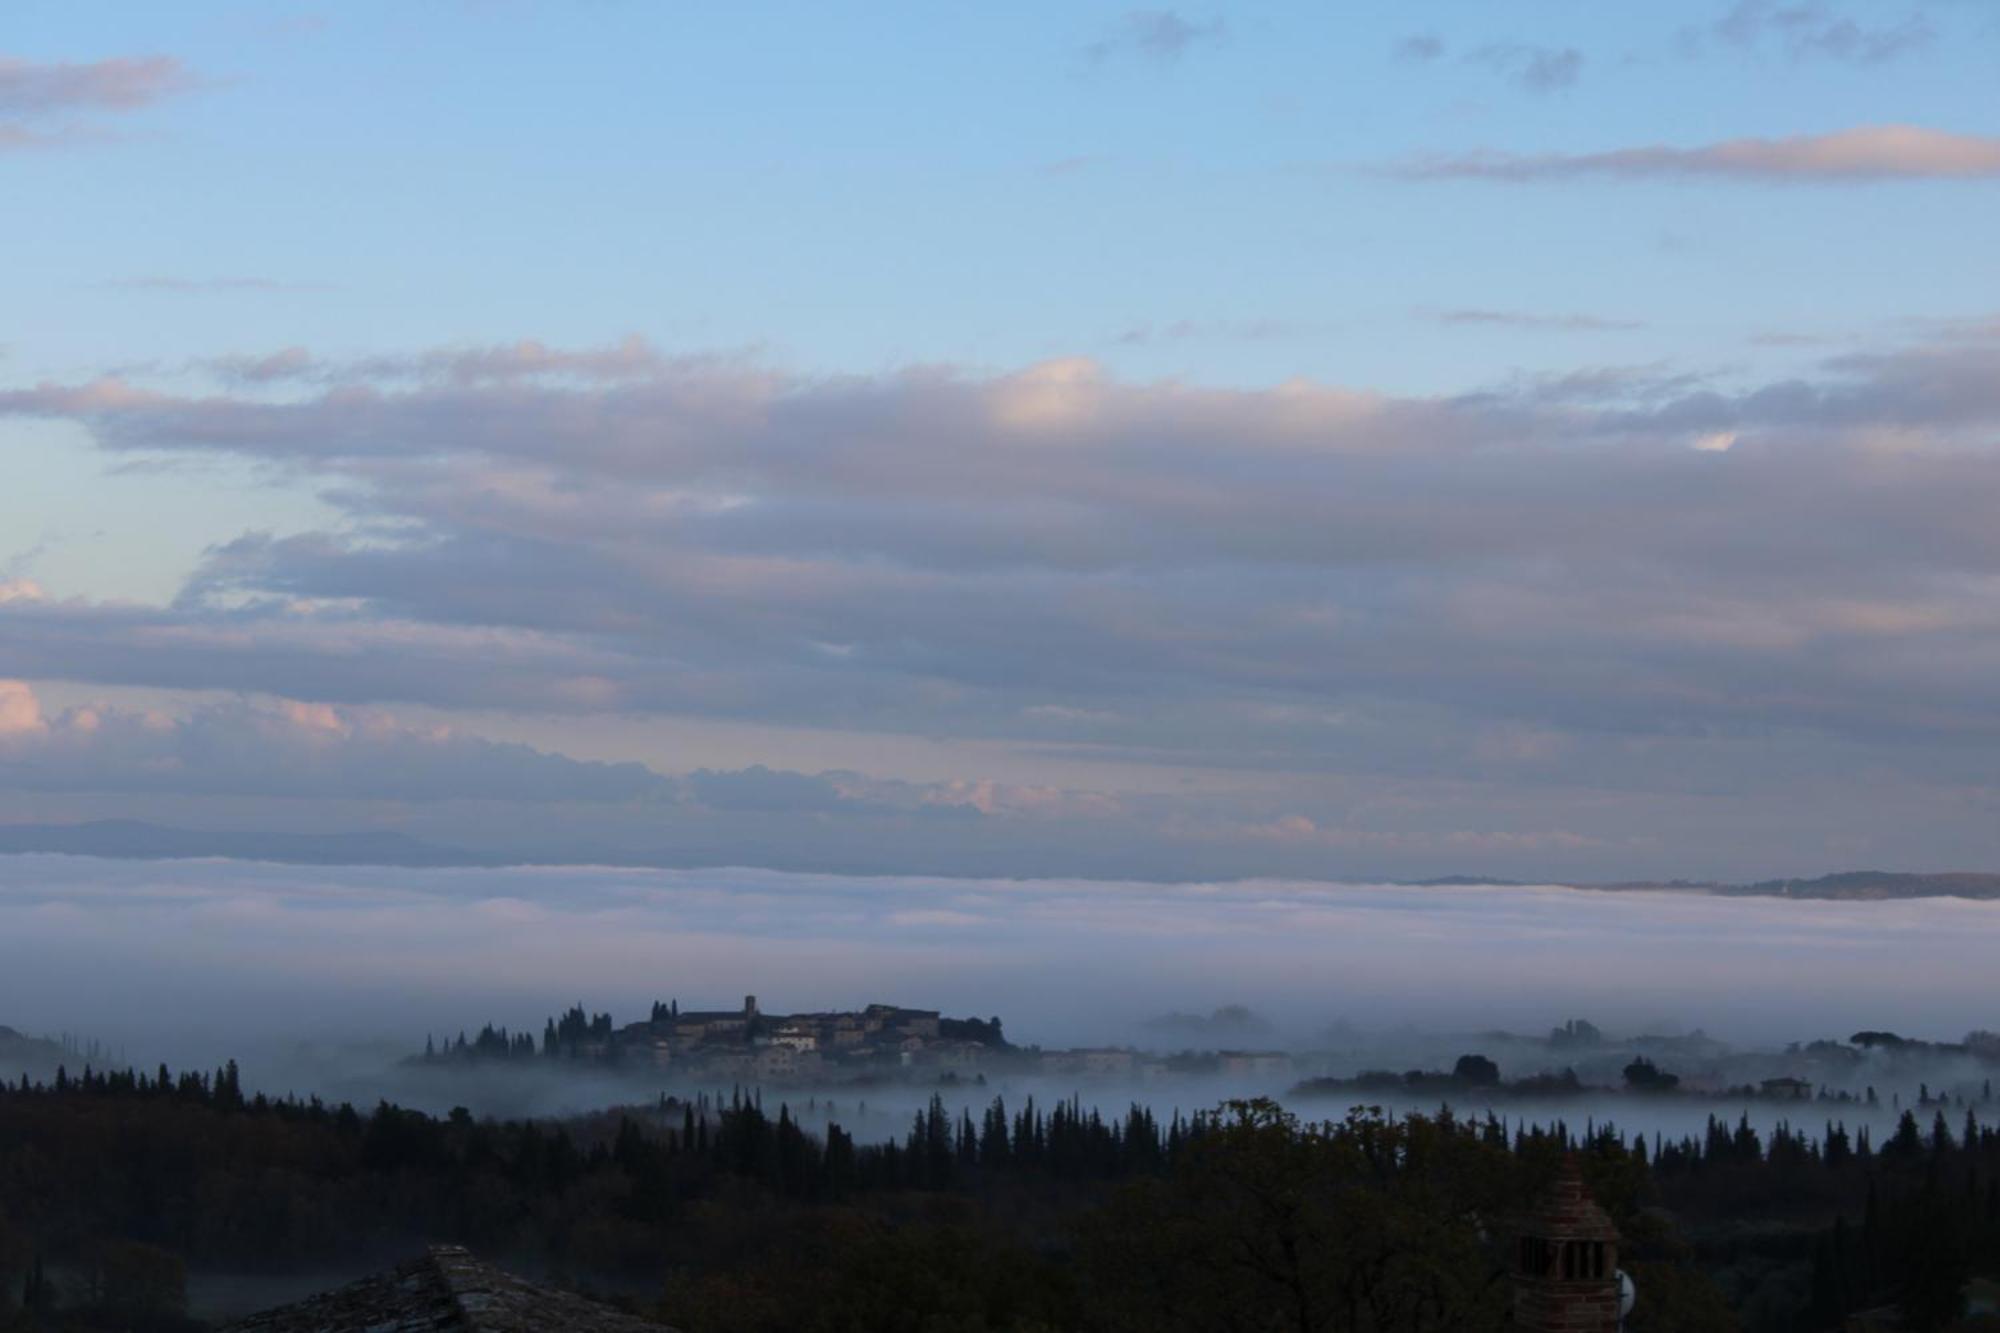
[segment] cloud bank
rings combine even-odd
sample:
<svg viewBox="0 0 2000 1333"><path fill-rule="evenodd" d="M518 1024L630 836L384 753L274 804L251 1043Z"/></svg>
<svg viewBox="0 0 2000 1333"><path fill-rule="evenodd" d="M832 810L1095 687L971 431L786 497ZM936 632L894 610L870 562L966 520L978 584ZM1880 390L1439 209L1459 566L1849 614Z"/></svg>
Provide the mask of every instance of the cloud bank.
<svg viewBox="0 0 2000 1333"><path fill-rule="evenodd" d="M1303 1038L1340 1019L1377 1031L1401 1024L1538 1031L1578 1014L1619 1029L1698 1025L1727 1038L1784 1041L1882 1026L1951 1040L1984 1020L2000 905L1953 900L1860 904L1492 887L1427 890L1275 880L1197 884L877 879L750 872L303 869L226 863L155 865L32 856L0 859L0 965L11 979L14 1027L78 1030L127 1046L137 1058L208 1059L310 1040L397 1038L407 1051L425 1031L492 1020L523 1028L578 1000L629 1015L670 994L688 1004L729 1003L752 991L773 1011L887 1001L1004 1016L1015 1039L1053 1044L1123 1039L1160 1012L1244 1003Z"/></svg>
<svg viewBox="0 0 2000 1333"><path fill-rule="evenodd" d="M1882 860L1924 869L1990 862L2000 690L2000 455L2000 335L1976 323L1769 383L1614 365L1424 398L1300 381L1254 390L1119 381L1088 360L1058 360L998 375L927 366L874 376L803 377L740 358L670 357L638 339L578 349L527 341L332 360L291 347L209 363L203 384L111 378L0 389L0 414L74 421L116 459L233 455L313 478L344 518L339 529L221 542L167 607L59 599L22 582L0 602L0 649L21 679L281 697L314 705L668 718L998 745L1045 760L1050 777L995 786L1060 792L1065 836L1006 866L981 858L986 799L825 798L806 785L773 858L829 850L829 812L892 809L906 832L925 810L955 808L969 863L999 872L1119 872L1170 875L1174 855L1236 857L1239 871L1299 873L1338 854L1344 872L1547 874L1792 874ZM1106 762L1208 775L1178 803L1150 785L1066 778L1066 768ZM910 790L979 792L996 775L969 762Z"/></svg>

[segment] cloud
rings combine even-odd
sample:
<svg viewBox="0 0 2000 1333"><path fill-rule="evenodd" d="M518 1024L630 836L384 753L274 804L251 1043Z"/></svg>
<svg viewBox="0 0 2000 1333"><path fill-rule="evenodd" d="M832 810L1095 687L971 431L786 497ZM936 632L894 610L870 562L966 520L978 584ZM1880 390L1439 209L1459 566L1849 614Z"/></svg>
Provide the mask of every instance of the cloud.
<svg viewBox="0 0 2000 1333"><path fill-rule="evenodd" d="M1543 93L1575 86L1584 64L1584 55L1575 48L1554 48L1507 44L1489 44L1469 54L1467 59L1486 66L1509 77L1519 86L1531 92Z"/></svg>
<svg viewBox="0 0 2000 1333"><path fill-rule="evenodd" d="M825 813L837 811L850 804L850 800L828 776L776 771L761 765L734 772L721 772L704 769L690 774L686 782L694 800L718 809L772 813Z"/></svg>
<svg viewBox="0 0 2000 1333"><path fill-rule="evenodd" d="M299 346L290 346L271 353L254 356L234 356L210 359L203 365L209 372L225 380L251 384L275 383L307 378L315 372L316 364L307 349Z"/></svg>
<svg viewBox="0 0 2000 1333"><path fill-rule="evenodd" d="M1445 53L1445 42L1435 34L1415 34L1401 39L1393 47L1393 55L1397 60L1412 63L1426 63L1437 59Z"/></svg>
<svg viewBox="0 0 2000 1333"><path fill-rule="evenodd" d="M930 365L877 375L803 376L737 357L666 358L639 344L568 348L521 342L335 359L288 347L219 364L214 388L110 378L0 388L0 413L72 420L117 458L237 457L309 477L341 519L323 531L220 541L165 607L16 595L0 604L0 660L24 679L287 697L336 708L669 718L840 734L865 773L881 735L1007 748L1017 761L1002 775L968 759L928 783L768 768L661 778L664 802L710 822L589 828L589 844L741 857L763 808L790 811L769 857L1104 870L1172 862L1290 869L1333 849L1358 864L1446 873L1492 856L1515 866L1631 866L1639 835L1673 829L1687 856L1739 857L1870 828L1882 854L1979 856L2000 690L2000 453L2000 332L1973 323L1764 381L1657 366L1591 366L1424 397L1301 381L1251 389L1123 379L1078 358L989 375ZM1223 799L1201 783L1174 801L1136 780L1080 776L1093 763L1245 775L1215 836L1166 845L1161 832ZM546 813L479 834L586 846L584 825ZM1293 815L1353 836L1339 845L1247 833ZM1453 843L1451 834L1575 832L1590 845ZM1393 788L1402 804L1373 808L1359 792ZM1884 773L1904 784L1891 828Z"/></svg>
<svg viewBox="0 0 2000 1333"><path fill-rule="evenodd" d="M1881 65L1930 46L1937 36L1922 12L1913 10L1891 26L1865 26L1823 0L1808 0L1804 3L1782 3L1778 0L1741 0L1709 29L1713 36L1732 47L1753 51L1773 41L1795 60L1823 58L1856 65Z"/></svg>
<svg viewBox="0 0 2000 1333"><path fill-rule="evenodd" d="M1752 334L1747 341L1756 346L1782 348L1824 347L1841 341L1838 337L1821 334L1810 334L1793 331L1775 330Z"/></svg>
<svg viewBox="0 0 2000 1333"><path fill-rule="evenodd" d="M1181 826L1175 831L1181 836L1202 839L1238 837L1282 843L1342 849L1366 848L1376 850L1437 852L1443 849L1484 856L1549 849L1575 850L1595 846L1599 840L1571 831L1457 830L1419 832L1373 828L1327 827L1305 815L1295 813L1256 823L1231 825L1196 822Z"/></svg>
<svg viewBox="0 0 2000 1333"><path fill-rule="evenodd" d="M26 736L35 737L45 733L47 725L41 712L39 701L25 681L0 680L0 743Z"/></svg>
<svg viewBox="0 0 2000 1333"><path fill-rule="evenodd" d="M0 151L16 150L51 149L85 145L104 141L111 137L108 133L87 127L68 125L50 128L39 128L0 122Z"/></svg>
<svg viewBox="0 0 2000 1333"><path fill-rule="evenodd" d="M638 764L586 763L512 744L496 743L435 727L410 727L381 712L290 701L261 706L241 702L204 706L184 715L96 706L72 708L49 718L25 681L0 681L0 788L46 792L161 792L173 794L402 801L479 800L550 802L662 799L673 792L668 780Z"/></svg>
<svg viewBox="0 0 2000 1333"><path fill-rule="evenodd" d="M2000 137L1952 133L1906 125L1884 125L1782 138L1743 138L1690 148L1653 145L1591 153L1522 154L1487 151L1417 160L1396 168L1398 174L1417 179L1475 179L1527 182L1581 178L1642 180L1647 179L1703 178L1776 183L1842 183L1905 180L1964 180L2000 178Z"/></svg>
<svg viewBox="0 0 2000 1333"><path fill-rule="evenodd" d="M316 290L316 285L296 283L260 276L234 275L195 278L160 275L141 275L110 281L107 286L124 290L189 295L243 292L270 292Z"/></svg>
<svg viewBox="0 0 2000 1333"><path fill-rule="evenodd" d="M0 54L0 149L54 148L104 140L110 133L95 125L62 120L52 124L38 122L75 113L130 113L197 87L199 83L179 61L168 56L121 57L83 63L32 61Z"/></svg>
<svg viewBox="0 0 2000 1333"><path fill-rule="evenodd" d="M1545 314L1481 308L1455 308L1422 312L1425 317L1445 325L1491 326L1529 330L1569 332L1619 332L1639 330L1647 326L1641 321L1580 314Z"/></svg>
<svg viewBox="0 0 2000 1333"><path fill-rule="evenodd" d="M1308 335L1313 331L1310 327L1290 321L1271 319L1229 320L1192 320L1182 319L1163 324L1142 323L1126 328L1113 341L1119 345L1130 346L1197 341L1230 341L1254 343L1278 341Z"/></svg>
<svg viewBox="0 0 2000 1333"><path fill-rule="evenodd" d="M1172 62L1198 47L1219 45L1227 36L1226 24L1219 18L1202 21L1189 20L1173 10L1132 10L1123 15L1109 34L1085 48L1085 55L1094 62L1102 62L1121 55L1131 55L1157 62Z"/></svg>
<svg viewBox="0 0 2000 1333"><path fill-rule="evenodd" d="M0 55L0 114L36 115L81 109L127 111L150 105L197 86L193 76L177 59L164 56L107 59L89 63L40 63Z"/></svg>
<svg viewBox="0 0 2000 1333"><path fill-rule="evenodd" d="M987 816L1002 815L1099 819L1116 817L1125 813L1125 805L1114 796L1105 793L1067 790L1050 786L1012 784L983 780L957 780L931 785L920 798L925 806L966 807Z"/></svg>

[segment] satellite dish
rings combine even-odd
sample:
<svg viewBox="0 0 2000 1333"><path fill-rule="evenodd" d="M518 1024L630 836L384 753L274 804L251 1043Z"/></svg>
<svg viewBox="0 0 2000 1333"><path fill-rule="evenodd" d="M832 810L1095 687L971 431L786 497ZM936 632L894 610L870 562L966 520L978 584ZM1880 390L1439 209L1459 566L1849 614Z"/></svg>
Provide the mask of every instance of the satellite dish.
<svg viewBox="0 0 2000 1333"><path fill-rule="evenodd" d="M1625 1319L1629 1317L1636 1304L1636 1286L1631 1276L1620 1268L1616 1273L1619 1296L1619 1318L1622 1326Z"/></svg>

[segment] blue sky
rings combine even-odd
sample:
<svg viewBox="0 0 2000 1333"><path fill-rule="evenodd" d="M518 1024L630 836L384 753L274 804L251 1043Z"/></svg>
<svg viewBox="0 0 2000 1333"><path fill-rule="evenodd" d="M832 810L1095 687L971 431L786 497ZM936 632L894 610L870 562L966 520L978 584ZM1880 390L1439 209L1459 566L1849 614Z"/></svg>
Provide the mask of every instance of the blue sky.
<svg viewBox="0 0 2000 1333"><path fill-rule="evenodd" d="M348 5L325 14L250 5L13 5L7 38L14 58L49 63L162 52L185 66L188 90L126 113L65 115L118 138L86 149L9 154L10 193L38 206L6 210L12 357L32 374L299 342L331 350L491 341L509 334L577 344L639 331L670 349L760 348L798 369L872 371L926 360L1003 368L1053 355L1093 354L1123 372L1244 383L1329 374L1402 392L1465 388L1468 380L1575 360L1578 338L1459 326L1446 336L1421 312L1475 308L1639 321L1620 354L1767 360L1742 342L1756 332L1866 333L1878 320L1980 314L1979 292L1938 278L1980 263L1982 188L1955 183L1837 191L1694 182L1517 189L1382 178L1380 169L1435 153L1570 151L1833 132L1861 123L1909 123L1973 135L2000 130L1990 97L1996 21L1975 6L1860 6L1856 21L1891 31L1916 12L1932 38L1881 62L1788 52L1781 34L1738 45L1712 32L1730 5L1259 5L1185 16L1197 32L1176 55L1141 48L1124 7L543 4ZM1533 92L1504 67L1513 50L1578 53L1574 82ZM255 278L284 286L179 299L107 283ZM1441 44L1428 61L1395 55L1412 36Z"/></svg>
<svg viewBox="0 0 2000 1333"><path fill-rule="evenodd" d="M592 817L635 848L675 818L708 816L693 770L774 772L806 806L715 854L795 865L844 811L874 821L845 841L922 844L921 868L996 869L990 846L1035 842L1037 868L1152 872L1194 859L1203 872L1455 872L1473 861L1531 874L1780 873L1866 859L1991 863L2000 779L1975 743L1994 723L1996 546L1978 530L1992 487L1993 211L2000 198L1999 19L1978 3L1784 0L1646 5L654 5L601 0L339 5L26 3L0 29L0 454L0 676L21 680L0 772L24 818L138 813L231 827L390 824L461 842L491 836L471 794L269 794L248 751L439 730L585 762L640 762L666 785ZM504 821L538 854L573 853L560 783ZM898 823L937 808L967 812L965 830ZM166 762L207 805L141 778Z"/></svg>

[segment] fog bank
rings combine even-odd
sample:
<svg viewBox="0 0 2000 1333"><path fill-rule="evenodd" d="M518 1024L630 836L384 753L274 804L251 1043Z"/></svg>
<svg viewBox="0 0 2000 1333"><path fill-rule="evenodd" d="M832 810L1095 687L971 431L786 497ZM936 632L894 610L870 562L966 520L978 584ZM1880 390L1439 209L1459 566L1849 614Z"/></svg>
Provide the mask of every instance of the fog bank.
<svg viewBox="0 0 2000 1333"><path fill-rule="evenodd" d="M30 1032L78 1031L146 1060L201 1061L268 1054L307 1042L387 1054L487 1021L538 1030L545 1016L577 1000L625 1019L670 995L689 1005L732 1005L754 992L769 1011L842 1007L878 1000L1005 1018L1012 1039L1049 1045L1147 1040L1146 1019L1243 1002L1275 1022L1270 1044L1311 1045L1327 1027L1542 1030L1573 1014L1630 1031L1702 1028L1733 1041L1779 1042L1881 1027L1946 1039L1994 1022L1990 964L2000 940L2000 904L1960 901L1826 902L1510 887L1427 888L1276 881L1200 884L857 878L746 870L680 871L567 868L400 870L20 856L0 860L0 1021Z"/></svg>

